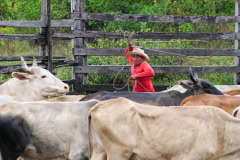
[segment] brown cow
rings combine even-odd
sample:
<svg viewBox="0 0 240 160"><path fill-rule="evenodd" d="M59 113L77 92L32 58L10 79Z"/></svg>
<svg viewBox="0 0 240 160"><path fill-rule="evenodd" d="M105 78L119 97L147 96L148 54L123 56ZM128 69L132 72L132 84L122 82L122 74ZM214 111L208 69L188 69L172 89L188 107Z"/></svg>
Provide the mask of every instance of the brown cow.
<svg viewBox="0 0 240 160"><path fill-rule="evenodd" d="M224 94L229 95L240 95L240 89L238 88L239 89L234 89L227 91L223 92Z"/></svg>
<svg viewBox="0 0 240 160"><path fill-rule="evenodd" d="M238 138L240 131L240 120L233 117L217 107L206 106L202 107L159 107L140 104L124 98L118 98L100 102L89 110L89 138L90 152L89 156L90 160L107 160L122 160L134 160L138 159L145 160L227 160L235 160L240 159L240 138Z"/></svg>
<svg viewBox="0 0 240 160"><path fill-rule="evenodd" d="M240 106L240 97L236 96L219 95L205 94L201 94L203 95L190 96L184 99L183 100L180 105L181 106L200 106L198 105L207 106L215 106L222 109L227 112L227 113L232 114L233 110L237 107Z"/></svg>

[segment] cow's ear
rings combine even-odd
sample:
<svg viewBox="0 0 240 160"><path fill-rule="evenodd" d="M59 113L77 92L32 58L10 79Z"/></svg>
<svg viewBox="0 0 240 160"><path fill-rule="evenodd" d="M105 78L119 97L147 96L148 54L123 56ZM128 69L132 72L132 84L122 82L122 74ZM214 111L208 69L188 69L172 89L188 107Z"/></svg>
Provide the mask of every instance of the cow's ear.
<svg viewBox="0 0 240 160"><path fill-rule="evenodd" d="M183 80L178 83L184 88L187 89L192 89L193 85L193 83L191 81L187 80Z"/></svg>
<svg viewBox="0 0 240 160"><path fill-rule="evenodd" d="M13 75L11 76L20 80L25 80L30 79L30 78L29 74L26 73L14 72L10 75Z"/></svg>

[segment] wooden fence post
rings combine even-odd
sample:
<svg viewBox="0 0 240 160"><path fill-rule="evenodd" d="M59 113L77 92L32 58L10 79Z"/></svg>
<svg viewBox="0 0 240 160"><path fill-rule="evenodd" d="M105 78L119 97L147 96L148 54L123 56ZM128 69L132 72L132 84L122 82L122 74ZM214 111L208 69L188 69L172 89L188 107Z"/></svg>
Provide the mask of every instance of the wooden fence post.
<svg viewBox="0 0 240 160"><path fill-rule="evenodd" d="M84 12L84 7L85 3L84 0L72 0L71 8L72 16L72 20L73 18L75 22L73 27L72 28L73 34L74 32L75 31L85 31L85 20L80 20L79 16L80 18ZM86 66L87 64L87 56L79 56L75 55L74 50L74 48L86 48L86 45L85 38L74 38L72 41L72 52L73 50L72 56L73 60L75 60L78 64L80 66ZM88 84L88 74L79 73L75 73L75 67L73 67L72 72L73 70L72 75L73 79L76 79L76 83L84 84ZM74 85L73 88L74 90Z"/></svg>
<svg viewBox="0 0 240 160"><path fill-rule="evenodd" d="M48 50L48 69L52 74L53 70L53 59L52 55L53 57L52 52L52 33L51 29L52 31L51 26L51 1L49 0L47 0L47 40L48 44L47 42Z"/></svg>
<svg viewBox="0 0 240 160"><path fill-rule="evenodd" d="M235 85L240 84L240 70L239 73L234 73L234 83ZM239 12L239 2L240 0L236 0L235 3L235 16L239 16L240 15ZM235 49L239 50L240 49L239 46L239 42L240 41L236 40L234 42ZM234 59L235 59L235 66L240 66L239 61L239 57L236 56ZM239 23L235 23L235 32L238 33L239 31Z"/></svg>
<svg viewBox="0 0 240 160"><path fill-rule="evenodd" d="M47 0L42 0L41 9L41 21L45 23L47 23ZM46 39L42 40L44 41L38 41L39 44L40 42L40 56L45 56L46 54ZM47 31L47 27L41 27L40 29L40 33L41 35L45 35L46 37Z"/></svg>

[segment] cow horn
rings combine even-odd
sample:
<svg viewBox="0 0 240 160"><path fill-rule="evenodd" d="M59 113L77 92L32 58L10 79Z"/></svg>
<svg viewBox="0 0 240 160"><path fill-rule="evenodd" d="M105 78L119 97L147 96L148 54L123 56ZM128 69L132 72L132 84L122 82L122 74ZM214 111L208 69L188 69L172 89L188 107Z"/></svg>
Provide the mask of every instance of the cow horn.
<svg viewBox="0 0 240 160"><path fill-rule="evenodd" d="M33 57L33 62L32 67L36 67L37 66L37 62L35 57Z"/></svg>
<svg viewBox="0 0 240 160"><path fill-rule="evenodd" d="M194 72L194 78L196 82L198 80L198 76L197 72Z"/></svg>
<svg viewBox="0 0 240 160"><path fill-rule="evenodd" d="M24 72L25 71L27 73L32 74L32 71L31 70L27 65L22 56L21 59L21 66Z"/></svg>
<svg viewBox="0 0 240 160"><path fill-rule="evenodd" d="M195 85L197 82L195 78L195 76L193 76L192 69L190 66L189 70L189 74L190 78Z"/></svg>

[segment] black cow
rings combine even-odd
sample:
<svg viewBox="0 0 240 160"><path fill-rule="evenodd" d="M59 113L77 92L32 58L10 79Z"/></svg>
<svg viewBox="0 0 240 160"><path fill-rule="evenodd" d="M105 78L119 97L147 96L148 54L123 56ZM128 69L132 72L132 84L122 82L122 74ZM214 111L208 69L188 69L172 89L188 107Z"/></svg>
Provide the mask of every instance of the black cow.
<svg viewBox="0 0 240 160"><path fill-rule="evenodd" d="M208 81L201 79L199 79L197 74L196 71L193 75L191 68L190 68L189 72L190 78L192 80L184 80L180 81L180 85L186 89L187 89L184 93L178 92L180 91L173 90L166 92L157 92L153 93L147 92L112 92L102 91L92 94L90 94L79 100L82 101L93 99L96 99L101 101L120 97L124 97L128 99L142 104L146 104L158 106L179 106L182 100L187 97L189 96L202 94L206 93L211 94L222 95L224 94L220 91L210 83Z"/></svg>

